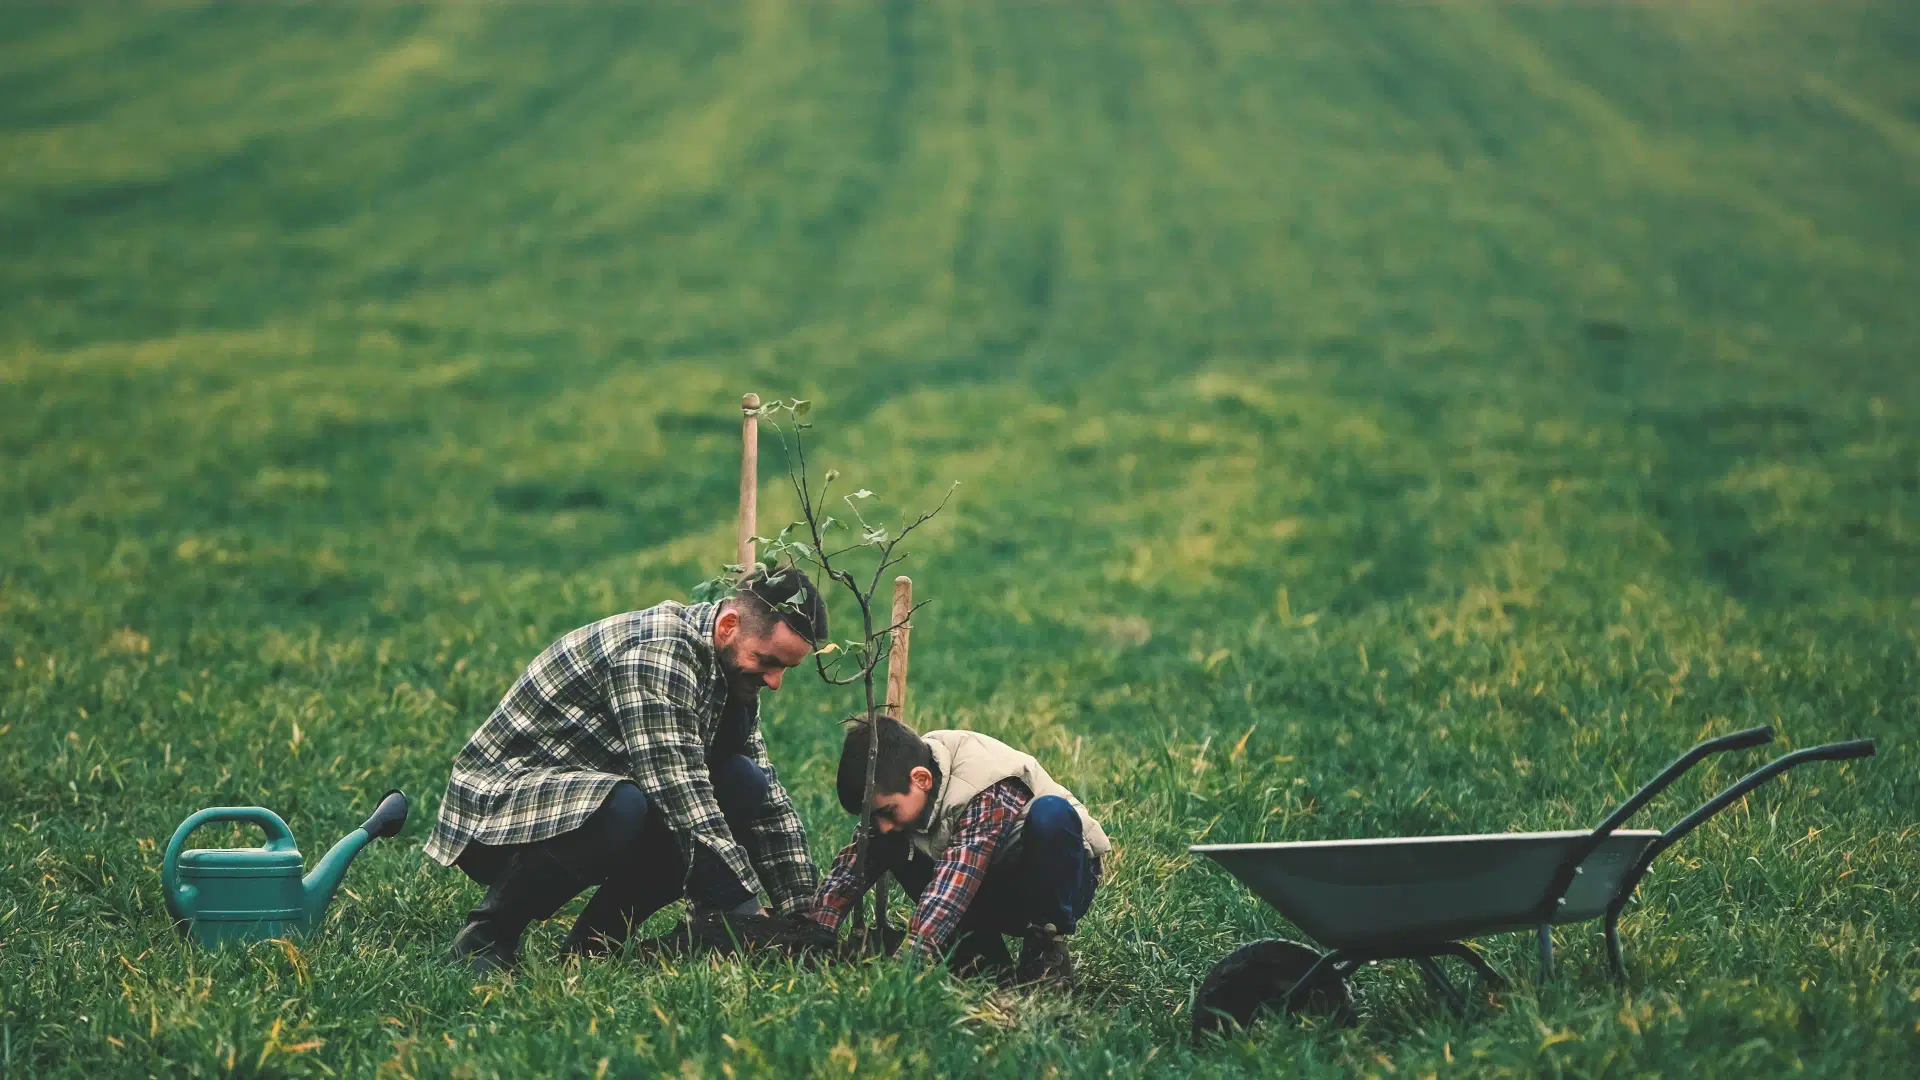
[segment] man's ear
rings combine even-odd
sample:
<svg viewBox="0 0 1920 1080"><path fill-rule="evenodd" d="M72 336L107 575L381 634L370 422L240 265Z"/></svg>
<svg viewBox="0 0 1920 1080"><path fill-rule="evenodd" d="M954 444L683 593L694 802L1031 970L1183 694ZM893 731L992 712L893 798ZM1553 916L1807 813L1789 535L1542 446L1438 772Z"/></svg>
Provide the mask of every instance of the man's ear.
<svg viewBox="0 0 1920 1080"><path fill-rule="evenodd" d="M715 624L715 635L716 643L723 645L730 644L739 631L741 619L738 611L730 607L722 608Z"/></svg>
<svg viewBox="0 0 1920 1080"><path fill-rule="evenodd" d="M917 766L910 771L909 780L912 787L916 790L924 792L930 791L933 785L933 776L930 770L923 766Z"/></svg>

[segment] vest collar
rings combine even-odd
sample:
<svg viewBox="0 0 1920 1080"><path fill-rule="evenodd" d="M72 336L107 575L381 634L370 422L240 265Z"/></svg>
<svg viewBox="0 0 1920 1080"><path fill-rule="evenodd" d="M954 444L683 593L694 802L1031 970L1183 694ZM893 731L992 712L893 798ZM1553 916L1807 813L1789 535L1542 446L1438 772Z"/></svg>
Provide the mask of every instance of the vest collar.
<svg viewBox="0 0 1920 1080"><path fill-rule="evenodd" d="M925 811L915 826L916 831L925 832L930 829L941 807L945 802L953 771L951 765L952 754L950 748L941 743L930 740L922 739L923 744L928 747L932 758L931 768L934 773L934 784L930 790Z"/></svg>
<svg viewBox="0 0 1920 1080"><path fill-rule="evenodd" d="M944 787L946 772L935 758L927 766L934 775L934 783L930 788L925 806L921 814L912 827L912 831L925 832L929 830L940 805L940 798L944 793Z"/></svg>

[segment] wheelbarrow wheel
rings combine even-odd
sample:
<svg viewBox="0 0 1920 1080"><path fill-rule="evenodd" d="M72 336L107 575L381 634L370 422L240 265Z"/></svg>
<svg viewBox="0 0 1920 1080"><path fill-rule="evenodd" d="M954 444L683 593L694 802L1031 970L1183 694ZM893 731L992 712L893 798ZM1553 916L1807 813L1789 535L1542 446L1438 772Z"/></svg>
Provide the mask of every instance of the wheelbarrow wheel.
<svg viewBox="0 0 1920 1080"><path fill-rule="evenodd" d="M1195 1038L1234 1026L1243 1029L1251 1026L1265 1011L1281 1007L1290 991L1322 956L1317 950L1297 942L1276 939L1257 942L1234 951L1213 967L1201 984L1194 1003L1192 1031ZM1316 979L1317 985L1297 1007L1296 1013L1320 1017L1340 1026L1350 1026L1357 1020L1352 995L1343 974L1325 968Z"/></svg>

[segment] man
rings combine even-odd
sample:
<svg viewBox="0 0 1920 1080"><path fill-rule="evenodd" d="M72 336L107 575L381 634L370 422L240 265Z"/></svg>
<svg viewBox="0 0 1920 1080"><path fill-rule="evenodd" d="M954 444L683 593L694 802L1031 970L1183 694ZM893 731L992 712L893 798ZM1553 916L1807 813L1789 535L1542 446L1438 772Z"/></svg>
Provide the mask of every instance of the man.
<svg viewBox="0 0 1920 1080"><path fill-rule="evenodd" d="M804 830L769 761L758 723L758 691L778 689L787 670L803 662L827 632L824 601L805 573L791 567L775 573L756 569L720 604L670 602L603 620L568 633L538 656L457 756L428 854L443 865L457 866L488 890L454 940L453 952L482 974L515 965L522 933L588 888L600 886L566 939L568 954L597 956L617 947L646 916L684 895L720 911L758 912L760 889L783 916L806 907L817 885Z"/></svg>

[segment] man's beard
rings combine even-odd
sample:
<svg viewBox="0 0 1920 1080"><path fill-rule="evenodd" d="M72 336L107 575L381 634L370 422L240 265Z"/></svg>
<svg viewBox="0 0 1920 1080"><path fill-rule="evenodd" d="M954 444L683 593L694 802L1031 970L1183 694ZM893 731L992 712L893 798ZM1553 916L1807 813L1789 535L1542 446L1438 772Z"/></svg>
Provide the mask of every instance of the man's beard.
<svg viewBox="0 0 1920 1080"><path fill-rule="evenodd" d="M737 696L756 696L762 684L758 676L745 673L738 657L739 645L717 651L717 656L730 693Z"/></svg>

